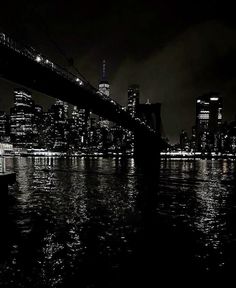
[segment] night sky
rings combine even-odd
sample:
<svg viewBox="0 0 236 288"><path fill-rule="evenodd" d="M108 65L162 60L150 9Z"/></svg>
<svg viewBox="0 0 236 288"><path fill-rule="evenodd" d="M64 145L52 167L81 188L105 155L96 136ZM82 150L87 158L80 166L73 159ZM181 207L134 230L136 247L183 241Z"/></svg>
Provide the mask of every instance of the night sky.
<svg viewBox="0 0 236 288"><path fill-rule="evenodd" d="M191 1L187 4L180 1L163 0L159 1L112 1L108 3L101 1L36 1L23 0L9 2L1 7L0 30L8 33L23 43L33 46L56 62L73 71L69 63L73 60L74 64L79 70L92 84L97 86L100 74L102 60L106 58L108 65L108 73L111 86L111 97L123 105L127 105L127 88L129 84L136 83L141 85L141 101L162 102L162 117L165 134L173 141L178 140L179 132L183 129L190 130L195 121L195 97L209 91L221 92L224 100L224 120L233 120L236 111L235 107L236 81L236 36L235 9L227 5L227 1L217 4L213 1ZM0 80L0 110L8 110L13 100L12 93L14 85L4 80ZM54 100L48 97L34 93L36 102L46 107L51 104Z"/></svg>

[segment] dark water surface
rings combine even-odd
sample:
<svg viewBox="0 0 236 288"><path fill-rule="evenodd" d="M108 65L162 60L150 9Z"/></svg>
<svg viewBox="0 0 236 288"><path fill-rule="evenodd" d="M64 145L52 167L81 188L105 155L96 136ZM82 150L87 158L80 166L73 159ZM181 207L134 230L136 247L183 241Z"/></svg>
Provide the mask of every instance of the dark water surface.
<svg viewBox="0 0 236 288"><path fill-rule="evenodd" d="M17 172L17 184L10 189L8 211L1 210L0 287L153 287L157 287L161 280L167 283L185 283L188 275L198 280L204 276L228 278L235 273L236 261L236 205L235 182L236 164L231 161L200 160L196 161L161 161L160 177L158 177L158 169L146 172L138 168L132 159L125 161L109 159L8 158L7 169Z"/></svg>

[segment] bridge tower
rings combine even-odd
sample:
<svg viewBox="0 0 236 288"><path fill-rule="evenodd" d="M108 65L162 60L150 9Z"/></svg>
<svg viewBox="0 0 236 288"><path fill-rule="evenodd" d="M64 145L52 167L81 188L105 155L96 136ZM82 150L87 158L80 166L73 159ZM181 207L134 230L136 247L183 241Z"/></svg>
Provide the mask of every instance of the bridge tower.
<svg viewBox="0 0 236 288"><path fill-rule="evenodd" d="M134 136L135 143L134 148L135 157L146 162L148 161L149 166L156 167L160 160L160 156L161 136L160 132L161 122L161 103L152 103L148 100L145 104L138 103L136 109L136 116L140 118L143 121L157 133L155 134L151 134L143 132L141 134L139 130L135 132Z"/></svg>

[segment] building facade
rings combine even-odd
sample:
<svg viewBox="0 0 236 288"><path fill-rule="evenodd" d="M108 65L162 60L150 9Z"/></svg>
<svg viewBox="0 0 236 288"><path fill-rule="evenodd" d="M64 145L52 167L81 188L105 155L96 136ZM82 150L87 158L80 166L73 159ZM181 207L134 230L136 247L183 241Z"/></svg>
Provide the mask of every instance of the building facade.
<svg viewBox="0 0 236 288"><path fill-rule="evenodd" d="M219 132L222 122L222 108L223 110L222 101L222 97L217 93L209 93L197 98L196 105L196 122L197 144L198 150L207 152L214 151L219 151L219 144L220 140L218 131Z"/></svg>
<svg viewBox="0 0 236 288"><path fill-rule="evenodd" d="M57 99L54 105L53 104L50 110L51 114L52 112L53 121L52 126L54 142L53 149L56 151L64 151L68 149L68 105L64 102L58 99Z"/></svg>
<svg viewBox="0 0 236 288"><path fill-rule="evenodd" d="M10 140L9 135L10 135L9 118L6 112L0 111L0 142L9 142Z"/></svg>
<svg viewBox="0 0 236 288"><path fill-rule="evenodd" d="M133 117L136 115L136 111L138 104L139 106L140 94L140 90L139 85L133 84L128 87L128 103L127 110Z"/></svg>
<svg viewBox="0 0 236 288"><path fill-rule="evenodd" d="M14 107L10 111L10 135L12 143L16 146L23 147L32 147L34 143L33 123L34 115L34 104L31 93L27 90L23 89L14 89Z"/></svg>

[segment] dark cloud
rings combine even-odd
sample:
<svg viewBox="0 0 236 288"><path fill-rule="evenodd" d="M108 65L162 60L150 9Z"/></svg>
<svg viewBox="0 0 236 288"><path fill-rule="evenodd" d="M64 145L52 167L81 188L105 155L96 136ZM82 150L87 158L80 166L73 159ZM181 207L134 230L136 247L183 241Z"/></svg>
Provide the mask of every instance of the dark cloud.
<svg viewBox="0 0 236 288"><path fill-rule="evenodd" d="M42 51L58 63L70 69L66 58L73 58L76 65L83 74L90 80L92 84L97 85L99 79L100 65L103 58L107 59L113 98L125 105L127 101L127 86L131 83L140 83L143 102L148 98L154 102L158 101L163 103L162 115L164 128L167 134L172 140L176 140L181 129L190 129L194 123L195 113L195 97L209 90L218 91L224 96L225 118L232 119L235 112L234 107L235 103L234 96L235 91L236 37L233 9L226 3L219 5L212 1L192 1L188 4L181 1L168 0L150 1L112 1L108 3L101 1L35 1L24 0L20 1L11 1L6 5L5 12L0 21L0 27L25 43L30 43ZM0 109L9 107L13 85L1 82ZM52 103L52 99L41 96L35 92L36 100L47 106Z"/></svg>

